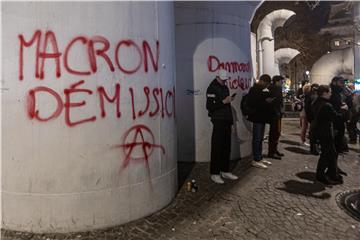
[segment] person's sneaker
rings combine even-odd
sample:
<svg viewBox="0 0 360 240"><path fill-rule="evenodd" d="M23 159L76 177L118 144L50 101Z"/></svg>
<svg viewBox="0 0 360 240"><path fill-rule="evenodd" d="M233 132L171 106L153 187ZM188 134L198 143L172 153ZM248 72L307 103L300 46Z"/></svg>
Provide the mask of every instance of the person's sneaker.
<svg viewBox="0 0 360 240"><path fill-rule="evenodd" d="M229 172L221 172L221 177L227 179L233 180L237 180L238 178L237 176Z"/></svg>
<svg viewBox="0 0 360 240"><path fill-rule="evenodd" d="M261 162L268 165L272 165L272 162L271 162L267 160L264 159L259 162Z"/></svg>
<svg viewBox="0 0 360 240"><path fill-rule="evenodd" d="M263 169L267 169L268 167L263 163L259 161L252 161L252 166L255 167L262 168Z"/></svg>
<svg viewBox="0 0 360 240"><path fill-rule="evenodd" d="M216 183L219 184L224 184L225 183L221 177L220 175L211 175L211 180Z"/></svg>

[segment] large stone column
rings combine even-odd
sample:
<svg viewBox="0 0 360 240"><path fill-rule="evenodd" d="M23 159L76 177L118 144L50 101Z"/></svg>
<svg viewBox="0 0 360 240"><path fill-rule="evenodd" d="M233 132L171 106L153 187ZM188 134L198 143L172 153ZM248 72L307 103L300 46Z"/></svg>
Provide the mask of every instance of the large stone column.
<svg viewBox="0 0 360 240"><path fill-rule="evenodd" d="M274 39L270 39L269 38L261 40L262 44L263 54L262 52L263 72L264 74L268 74L271 76L273 76L275 71L274 70L275 54Z"/></svg>
<svg viewBox="0 0 360 240"><path fill-rule="evenodd" d="M271 76L273 76L275 72L274 69L275 58L274 41L274 32L277 27L282 27L289 18L296 14L292 11L284 9L279 9L281 10L276 10L268 14L264 18L259 24L257 31L257 35L259 48L259 57L261 60L261 66L260 74L268 74Z"/></svg>
<svg viewBox="0 0 360 240"><path fill-rule="evenodd" d="M2 2L2 109L1 113L2 127L2 220L4 229L35 232L63 232L88 230L122 224L149 215L170 203L177 191L177 164L176 160L174 22L172 2Z"/></svg>

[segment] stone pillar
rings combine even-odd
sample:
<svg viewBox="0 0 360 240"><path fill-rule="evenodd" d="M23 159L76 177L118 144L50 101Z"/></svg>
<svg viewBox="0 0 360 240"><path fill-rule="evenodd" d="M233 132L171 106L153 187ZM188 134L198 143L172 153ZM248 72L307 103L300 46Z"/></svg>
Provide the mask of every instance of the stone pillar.
<svg viewBox="0 0 360 240"><path fill-rule="evenodd" d="M274 40L272 39L263 39L262 42L263 54L262 52L263 74L267 74L271 76L272 77L274 73L274 61L275 57L274 44Z"/></svg>
<svg viewBox="0 0 360 240"><path fill-rule="evenodd" d="M176 134L175 119L175 50L173 2L2 2L2 93L1 97L2 149L1 161L3 228L20 231L37 232L68 232L89 230L122 224L148 215L168 205L177 192Z"/></svg>

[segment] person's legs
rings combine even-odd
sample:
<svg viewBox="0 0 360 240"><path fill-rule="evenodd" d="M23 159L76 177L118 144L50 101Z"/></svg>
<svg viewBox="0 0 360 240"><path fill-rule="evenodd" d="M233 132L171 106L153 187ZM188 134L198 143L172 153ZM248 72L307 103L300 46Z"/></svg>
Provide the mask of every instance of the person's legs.
<svg viewBox="0 0 360 240"><path fill-rule="evenodd" d="M331 152L329 148L329 145L327 140L323 138L320 139L321 153L318 162L316 172L316 179L321 180L325 179L326 178L325 171L326 170L328 166L328 162L329 154L331 154Z"/></svg>
<svg viewBox="0 0 360 240"><path fill-rule="evenodd" d="M221 160L220 167L221 172L229 172L230 157L231 149L231 125L225 125L224 128L223 136L222 149L222 156Z"/></svg>
<svg viewBox="0 0 360 240"><path fill-rule="evenodd" d="M325 181L326 183L337 184L342 183L342 178L338 173L337 162L338 154L335 149L334 140L330 137L327 138L322 138L320 139L321 149L322 149L320 157L317 168L316 177L319 181ZM326 169L326 174L325 172Z"/></svg>
<svg viewBox="0 0 360 240"><path fill-rule="evenodd" d="M264 133L265 128L265 124L263 123L253 123L253 136L252 143L253 159L256 161L261 161L262 159L262 144Z"/></svg>
<svg viewBox="0 0 360 240"><path fill-rule="evenodd" d="M269 140L269 146L268 155L271 156L278 154L278 148L277 150L278 144L278 142L280 137L281 121L279 117L277 117L273 119L270 125Z"/></svg>
<svg viewBox="0 0 360 240"><path fill-rule="evenodd" d="M319 156L319 152L317 140L313 132L314 123L312 121L310 124L309 133L310 149L310 153L317 156L318 154Z"/></svg>
<svg viewBox="0 0 360 240"><path fill-rule="evenodd" d="M301 117L301 119L300 119L302 123L301 126L301 140L303 143L306 142L306 135L308 127L308 123L305 117Z"/></svg>
<svg viewBox="0 0 360 240"><path fill-rule="evenodd" d="M344 152L346 147L345 146L344 138L345 132L345 123L343 122L338 122L334 124L335 136L335 145L336 151L340 153Z"/></svg>
<svg viewBox="0 0 360 240"><path fill-rule="evenodd" d="M224 130L223 124L222 123L218 121L214 121L213 124L213 130L211 142L211 157L210 168L210 172L212 175L216 175L220 174L220 166L222 155L222 144L223 140L222 138Z"/></svg>

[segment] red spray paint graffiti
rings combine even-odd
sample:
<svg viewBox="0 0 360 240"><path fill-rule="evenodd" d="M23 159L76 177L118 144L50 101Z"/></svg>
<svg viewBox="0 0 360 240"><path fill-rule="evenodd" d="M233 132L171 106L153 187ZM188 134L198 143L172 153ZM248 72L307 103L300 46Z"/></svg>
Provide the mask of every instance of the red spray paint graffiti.
<svg viewBox="0 0 360 240"><path fill-rule="evenodd" d="M115 45L113 60L110 56L111 44L105 37L101 36L85 37L87 36L78 36L74 38L67 44L63 54L59 49L55 33L48 29L45 34L40 30L36 30L30 40L26 42L24 35L21 34L18 36L19 40L19 80L24 80L24 49L29 48L35 45L36 49L34 59L35 57L34 75L36 79L44 80L45 76L45 60L50 59L55 60L56 78L60 78L62 74L61 61L67 73L80 76L96 74L98 68L97 66L99 58L105 61L111 72L118 70L125 74L133 74L139 71L143 65L144 73L149 72L149 62L151 62L154 72L158 72L158 66L160 54L160 45L158 40L155 41L155 52L151 47L151 45L144 39L140 45L131 39L119 40ZM75 48L84 50L88 53L83 56L88 63L88 69L77 69L69 63L69 55ZM125 58L121 51L128 51L132 49L135 53L134 54L137 58L137 63L133 66L124 66L124 60ZM51 46L53 52L47 52ZM100 44L102 47L97 48ZM114 67L114 61L116 68Z"/></svg>
<svg viewBox="0 0 360 240"><path fill-rule="evenodd" d="M146 73L152 71L158 73L160 53L160 44L157 39L151 43L145 40L138 42L131 39L120 39L114 43L102 36L94 36L90 37L81 35L74 37L64 44L59 45L56 35L52 30L43 31L37 30L29 37L19 33L19 70L18 79L21 81L34 78L38 80L51 79L59 79L66 74L85 77L93 75L97 72L100 63L105 63L105 69L111 73L117 71L129 75L142 71ZM141 90L131 87L124 89L117 82L112 89L107 89L103 86L98 86L94 89L88 89L85 80L78 80L59 92L47 86L38 86L29 90L26 99L28 117L32 120L43 122L51 121L59 118L64 111L64 121L67 126L73 127L92 122L109 117L115 117L119 119L123 117L120 107L124 98L131 100L131 113L133 121L144 117L153 118L157 117L161 119L175 117L175 86L171 89L164 89L160 87L151 88L143 85ZM154 135L149 127L140 124L132 127L123 135L122 143L114 147L123 149L125 157L121 168L126 168L131 161L145 162L150 176L149 160L155 149L159 149L165 155L165 149L162 145L156 144ZM82 111L88 100L95 97L99 104L95 104L99 109L99 117L95 112L91 113ZM54 103L53 108L44 110L39 102L39 95L47 100ZM108 116L109 105L115 106L115 116ZM30 57L35 66L28 66ZM34 55L26 54L34 48ZM72 57L76 53L76 62ZM133 61L128 61L129 54ZM75 102L74 98L81 99ZM77 115L72 113L77 110ZM59 46L65 46L63 50ZM55 72L48 70L53 68ZM78 65L79 61L83 65Z"/></svg>
<svg viewBox="0 0 360 240"><path fill-rule="evenodd" d="M211 72L215 72L220 69L224 69L228 71L230 73L238 73L236 74L245 73L250 73L251 70L250 63L245 63L233 61L228 62L224 62L220 61L218 57L211 55L208 58L207 63L208 71ZM235 77L230 77L230 78L227 82L228 87L231 89L238 89L245 90L250 88L251 84L251 78L249 77L243 77L238 75Z"/></svg>
<svg viewBox="0 0 360 240"><path fill-rule="evenodd" d="M208 58L208 63L207 61L208 66L208 70L211 72L215 72L220 69L224 69L231 73L240 72L250 72L250 63L245 63L233 61L229 62L221 62L216 56L210 55Z"/></svg>
<svg viewBox="0 0 360 240"><path fill-rule="evenodd" d="M165 150L163 146L155 143L155 139L153 134L149 127L142 125L135 125L125 132L122 139L122 144L114 146L117 148L122 148L125 156L125 159L122 164L122 169L125 169L129 165L130 161L144 161L149 169L149 163L148 165L149 158L153 153L154 149L157 148L165 155ZM138 154L137 156L135 152L137 150Z"/></svg>
<svg viewBox="0 0 360 240"><path fill-rule="evenodd" d="M60 78L64 70L69 74L81 76L88 76L98 72L98 61L104 61L111 72L118 70L125 74L134 74L142 69L147 74L150 70L151 65L154 72L158 72L159 59L160 55L160 45L157 39L153 45L144 40L139 44L130 39L119 40L116 44L111 44L105 37L99 36L88 37L84 36L78 36L69 41L65 46L64 52L60 51L55 33L50 30L44 32L40 30L36 30L30 38L26 38L23 34L19 34L19 80L24 80L24 57L29 57L24 53L34 47L36 51L34 56L32 56L35 61L35 79L53 78L48 76L49 72L45 72L45 64L55 63L55 77ZM27 98L27 112L30 119L34 119L42 122L50 121L59 117L64 109L65 113L65 122L70 128L84 123L97 121L95 114L74 120L71 116L71 110L75 110L75 107L79 111L86 105L86 101L73 102L70 97L74 95L87 97L95 94L99 96L100 117L106 118L106 103L116 104L116 117L121 118L120 104L121 104L120 94L121 90L119 82L115 84L113 95L109 94L103 86L98 86L96 91L80 86L84 85L85 80L81 80L64 89L65 101L62 100L62 95L49 87L43 86L37 87L29 90ZM146 99L144 108L136 104L140 94L135 88L129 87L129 93L131 101L133 121L144 116L154 117L160 113L162 118L175 116L175 89L167 90L160 88L151 89L144 85L143 90ZM43 116L37 100L39 94L45 95L49 98L54 98L56 103L53 110L49 116ZM80 50L86 54L76 56L82 58L89 64L81 69L70 62L71 53L76 50ZM131 56L136 59L132 66L127 63L123 53L127 51L131 51L135 54ZM112 46L114 47L113 52L110 51ZM114 58L109 57L112 53Z"/></svg>
<svg viewBox="0 0 360 240"><path fill-rule="evenodd" d="M87 103L85 100L78 102L74 102L71 100L71 96L77 94L85 94L91 96L95 93L86 87L78 88L85 83L83 79L80 81L71 85L64 90L65 100L63 101L61 95L51 88L41 86L28 91L27 102L27 111L29 118L44 122L56 119L60 116L63 110L65 110L65 122L67 126L72 127L89 122L94 122L98 119L95 115L82 118L83 119L73 120L71 116L71 109L84 107ZM132 119L134 120L148 116L149 118L153 118L158 115L162 118L170 118L175 117L175 88L166 91L165 98L163 92L165 91L161 88L155 88L151 90L147 85L142 89L146 99L144 107L140 106L136 107L137 98L141 98L141 92L137 93L132 87L128 88L130 96L121 93L121 87L118 82L115 86L115 93L111 98L103 86L98 86L96 93L98 96L101 119L107 117L105 99L109 102L116 105L116 117L120 119L122 115L120 111L121 100L120 95L124 95L131 98ZM41 106L38 106L37 102L38 96L41 93L47 96L49 101L53 98L56 103L51 115L46 117L41 115Z"/></svg>

